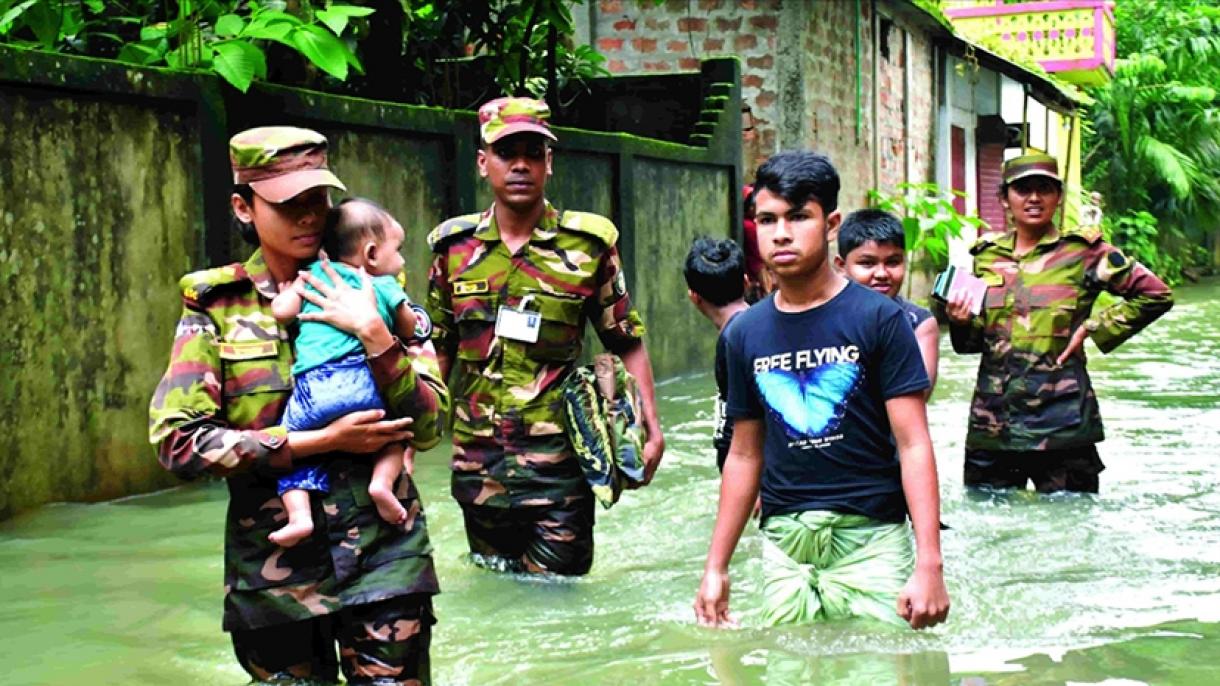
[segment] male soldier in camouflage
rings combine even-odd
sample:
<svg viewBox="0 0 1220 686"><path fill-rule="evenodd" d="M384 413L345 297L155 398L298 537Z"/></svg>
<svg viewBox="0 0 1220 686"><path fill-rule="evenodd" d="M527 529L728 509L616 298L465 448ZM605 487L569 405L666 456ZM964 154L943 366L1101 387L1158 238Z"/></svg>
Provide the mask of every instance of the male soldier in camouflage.
<svg viewBox="0 0 1220 686"><path fill-rule="evenodd" d="M973 247L974 273L988 284L982 314L973 316L965 297L952 298L948 306L953 348L959 353L983 353L966 436L965 484L998 488L1023 488L1029 479L1041 493L1060 490L1097 493L1103 465L1094 445L1104 438L1097 401L1086 368L1083 340L1088 336L1106 354L1171 308L1171 290L1144 266L1131 260L1102 239L1100 226L1056 229L1053 218L1063 193L1055 157L1033 153L1010 160L1004 164L1000 197L1014 219L1015 230L983 234ZM1104 290L1124 299L1090 317L1096 298Z"/></svg>
<svg viewBox="0 0 1220 686"><path fill-rule="evenodd" d="M184 304L167 370L152 398L150 435L163 466L186 480L207 474L226 478L229 493L224 564L224 629L230 633L239 663L257 681L337 682L340 663L348 684L428 684L432 596L438 589L425 522L415 485L403 474L396 491L409 519L400 529L384 523L367 495L373 453L389 442L411 439L419 448L437 444L449 399L430 343L405 344L393 338L377 313L370 284L355 290L331 274L335 287L312 282L322 294L307 295L324 309L312 317L355 335L363 344L372 373L393 419L378 410L348 414L320 431L288 432L278 423L291 391L292 346L272 314L271 301L318 252L331 189L344 186L326 167L326 139L316 132L288 127L267 127L240 132L229 142L235 185L230 204L248 237L256 237L260 248L245 262L189 274L180 281ZM332 491L313 500L315 530L312 537L287 550L270 542L266 535L283 524L285 514L276 493L276 482L298 459L324 459L330 472ZM336 658L335 642L341 647L342 662Z"/></svg>
<svg viewBox="0 0 1220 686"><path fill-rule="evenodd" d="M660 461L664 443L657 418L651 367L642 338L644 326L629 300L616 243L618 232L610 221L594 214L557 210L543 196L551 165L549 110L543 102L522 98L501 98L485 104L479 111L482 143L477 160L480 174L489 181L496 202L486 212L457 217L441 224L427 237L434 254L427 302L442 372L453 372L454 408L453 496L462 506L472 561L499 569L576 575L587 573L593 561L594 499L566 435L561 385L580 355L585 322L590 321L606 348L619 355L639 383L648 438L644 448L647 483Z"/></svg>

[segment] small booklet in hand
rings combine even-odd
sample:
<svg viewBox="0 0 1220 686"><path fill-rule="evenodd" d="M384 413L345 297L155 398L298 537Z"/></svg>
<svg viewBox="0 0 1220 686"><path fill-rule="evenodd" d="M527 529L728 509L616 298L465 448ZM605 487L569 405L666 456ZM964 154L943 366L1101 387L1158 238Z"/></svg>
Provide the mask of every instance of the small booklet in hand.
<svg viewBox="0 0 1220 686"><path fill-rule="evenodd" d="M950 265L946 270L938 275L933 283L932 297L946 303L959 291L966 293L971 313L977 315L981 312L987 287L986 282L970 273L971 270Z"/></svg>

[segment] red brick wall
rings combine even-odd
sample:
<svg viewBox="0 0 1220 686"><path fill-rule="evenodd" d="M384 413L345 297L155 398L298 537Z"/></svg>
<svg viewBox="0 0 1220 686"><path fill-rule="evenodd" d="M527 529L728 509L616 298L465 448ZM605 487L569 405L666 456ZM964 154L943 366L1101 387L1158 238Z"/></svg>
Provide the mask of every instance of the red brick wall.
<svg viewBox="0 0 1220 686"><path fill-rule="evenodd" d="M811 4L808 28L803 32L804 84L808 136L805 143L808 147L828 154L840 173L841 183L840 205L846 211L864 206L867 190L873 187L871 147L873 126L871 112L873 96L871 55L872 47L870 3L860 2L864 13L861 19L860 110L861 124L857 135L855 17L855 2L817 2Z"/></svg>
<svg viewBox="0 0 1220 686"><path fill-rule="evenodd" d="M778 119L775 68L776 31L781 0L672 0L658 6L634 0L590 0L597 2L597 17L593 29L596 48L607 57L607 68L614 73L643 73L697 70L701 59L712 56L735 55L741 59L743 78L742 100L750 106L755 128L752 140L746 139L744 162L746 178L751 178L758 163L777 149L776 123Z"/></svg>
<svg viewBox="0 0 1220 686"><path fill-rule="evenodd" d="M879 186L891 191L900 183L905 181L907 145L909 139L913 183L933 179L934 169L931 163L932 144L935 138L935 104L933 100L933 67L932 48L927 34L895 21L888 32L888 60L878 51L879 95ZM910 130L904 129L904 103L910 110ZM911 78L908 91L904 71L909 60L911 68ZM906 36L910 37L909 43L910 55L906 54ZM885 30L880 30L880 41L886 41Z"/></svg>
<svg viewBox="0 0 1220 686"><path fill-rule="evenodd" d="M911 55L905 55L903 34L909 28L896 21L889 34L889 60L881 59L874 49L871 2L861 2L861 125L857 135L856 92L855 3L847 0L807 1L804 25L796 32L779 24L786 13L781 0L669 0L658 7L629 0L590 0L597 2L593 32L597 49L608 58L607 66L613 73L649 73L698 69L700 58L737 54L742 64L744 103L750 106L755 128L753 139L746 137L743 162L746 179L752 178L757 165L779 149L780 107L800 107L801 146L827 153L840 171L843 189L840 204L848 211L865 205L867 191L878 185L889 190L904 179L905 140L909 134L913 159L914 182L932 179L931 146L935 136L931 42L919 29L911 30ZM781 103L779 99L777 44L780 35L800 35L799 70L803 80L804 103ZM873 55L877 55L880 87L877 120L879 162L877 179L873 171ZM903 65L909 58L912 67L910 132L904 132L904 90ZM785 117L796 116L786 109Z"/></svg>

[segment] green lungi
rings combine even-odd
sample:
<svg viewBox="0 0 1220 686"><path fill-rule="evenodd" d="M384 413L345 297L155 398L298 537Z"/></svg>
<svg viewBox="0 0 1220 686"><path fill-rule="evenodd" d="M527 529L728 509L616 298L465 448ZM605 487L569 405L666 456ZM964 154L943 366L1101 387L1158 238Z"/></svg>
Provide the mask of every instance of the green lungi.
<svg viewBox="0 0 1220 686"><path fill-rule="evenodd" d="M808 511L769 517L763 525L764 597L763 622L768 625L799 623L849 617L871 617L891 624L906 625L897 613L897 597L913 572L914 554L911 536L906 523L886 523L861 515L822 511Z"/></svg>

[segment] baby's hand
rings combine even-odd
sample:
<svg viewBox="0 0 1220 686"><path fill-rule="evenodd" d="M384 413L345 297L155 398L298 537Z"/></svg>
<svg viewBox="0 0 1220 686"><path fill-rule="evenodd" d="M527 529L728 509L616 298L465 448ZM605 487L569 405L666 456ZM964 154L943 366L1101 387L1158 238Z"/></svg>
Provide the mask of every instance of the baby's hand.
<svg viewBox="0 0 1220 686"><path fill-rule="evenodd" d="M295 279L278 283L279 292L284 293L292 291L299 295L303 294L305 287L305 283L303 278L299 273Z"/></svg>
<svg viewBox="0 0 1220 686"><path fill-rule="evenodd" d="M304 285L303 279L299 276L293 280L278 282L278 293L272 301L272 314L280 324L287 324L295 320L300 312L303 301Z"/></svg>

